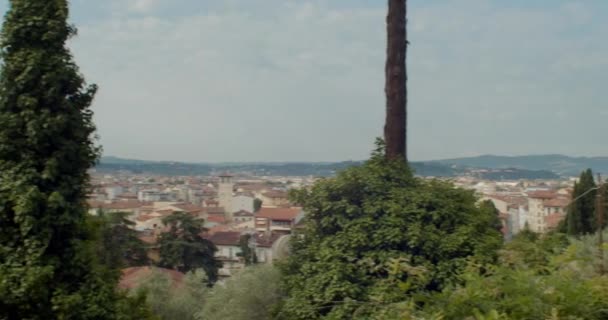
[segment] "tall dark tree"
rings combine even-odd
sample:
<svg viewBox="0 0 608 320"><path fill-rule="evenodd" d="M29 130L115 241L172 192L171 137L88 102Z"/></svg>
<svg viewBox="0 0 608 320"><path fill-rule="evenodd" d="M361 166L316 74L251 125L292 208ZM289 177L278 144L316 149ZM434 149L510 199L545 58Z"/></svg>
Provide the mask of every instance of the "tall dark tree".
<svg viewBox="0 0 608 320"><path fill-rule="evenodd" d="M592 233L596 230L595 204L597 191L595 190L596 186L591 168L581 173L579 180L575 185L572 198L576 200L569 206L566 219L566 230L569 235L580 235Z"/></svg>
<svg viewBox="0 0 608 320"><path fill-rule="evenodd" d="M98 216L92 216L93 223L98 224L98 239L96 249L96 253L101 264L113 270L118 270L128 267L147 265L148 261L145 245L139 238L136 230L133 229L135 223L127 219L129 213L125 212L100 212Z"/></svg>
<svg viewBox="0 0 608 320"><path fill-rule="evenodd" d="M492 226L495 230L500 232L503 228L503 226L500 217L500 211L496 207L493 202L489 200L485 200L480 203L479 206L481 210L485 211L483 216L490 218L488 225Z"/></svg>
<svg viewBox="0 0 608 320"><path fill-rule="evenodd" d="M218 279L218 271L222 263L215 259L214 255L217 250L216 246L210 241L200 236L205 230L203 219L198 219L187 213L181 212L177 212L164 218L163 223L170 229L159 237L160 253L160 266L175 269L185 273L202 267L205 272L211 285Z"/></svg>
<svg viewBox="0 0 608 320"><path fill-rule="evenodd" d="M95 263L90 234L85 221L87 210L85 205L86 191L89 177L87 171L96 161L99 151L91 137L95 131L90 106L96 90L95 86L87 86L66 46L66 41L75 33L75 29L67 23L68 5L66 0L10 0L0 39L2 68L0 81L0 319L106 319L115 317L117 296L114 292L115 277L108 278L107 273Z"/></svg>
<svg viewBox="0 0 608 320"><path fill-rule="evenodd" d="M245 265L252 265L258 263L257 256L255 251L252 247L251 249L250 243L252 236L251 234L245 234L240 237L239 242L239 246L241 250L241 252L237 255L243 258Z"/></svg>
<svg viewBox="0 0 608 320"><path fill-rule="evenodd" d="M406 59L407 47L406 18L406 0L388 0L387 33L387 56L385 70L386 118L384 132L384 136L386 144L386 156L391 159L403 159L407 160L407 89L406 84L407 80Z"/></svg>
<svg viewBox="0 0 608 320"><path fill-rule="evenodd" d="M263 202L262 200L258 198L254 198L254 212L258 212L261 208L263 204Z"/></svg>

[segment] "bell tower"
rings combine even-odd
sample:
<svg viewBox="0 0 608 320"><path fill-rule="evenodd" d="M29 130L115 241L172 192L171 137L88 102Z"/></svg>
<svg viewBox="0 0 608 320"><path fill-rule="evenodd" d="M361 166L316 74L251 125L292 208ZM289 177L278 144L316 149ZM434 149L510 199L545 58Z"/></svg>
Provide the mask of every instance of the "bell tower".
<svg viewBox="0 0 608 320"><path fill-rule="evenodd" d="M232 215L233 213L231 208L232 204L234 185L233 176L226 174L219 176L220 182L219 180L218 194L219 206L224 208L225 213L225 217L227 221L232 221Z"/></svg>

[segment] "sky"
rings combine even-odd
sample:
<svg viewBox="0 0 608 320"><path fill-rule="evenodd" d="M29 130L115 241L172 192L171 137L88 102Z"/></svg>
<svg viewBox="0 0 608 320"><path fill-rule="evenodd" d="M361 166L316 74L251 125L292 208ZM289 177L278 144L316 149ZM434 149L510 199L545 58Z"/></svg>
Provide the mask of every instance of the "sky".
<svg viewBox="0 0 608 320"><path fill-rule="evenodd" d="M375 138L382 135L385 108L384 81L386 0L72 0L71 20L80 30L69 45L87 81L101 87L92 107L105 155L138 159L198 162L251 161L336 161L365 159L371 152ZM409 0L408 5L408 105L409 119L408 148L411 161L491 154L510 155L557 153L575 156L608 155L606 147L608 72L608 18L608 0L563 1L557 0ZM8 0L1 0L0 8L6 12Z"/></svg>

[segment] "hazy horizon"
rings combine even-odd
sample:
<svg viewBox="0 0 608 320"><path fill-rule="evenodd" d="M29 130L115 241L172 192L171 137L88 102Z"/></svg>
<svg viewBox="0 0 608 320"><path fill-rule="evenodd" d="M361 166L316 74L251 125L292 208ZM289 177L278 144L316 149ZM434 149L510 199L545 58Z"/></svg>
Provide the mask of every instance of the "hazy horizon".
<svg viewBox="0 0 608 320"><path fill-rule="evenodd" d="M124 158L189 162L329 162L366 159L374 147L374 139L382 134L384 118L385 1L367 0L110 0L106 1L72 0L71 21L80 29L77 37L70 43L77 63L88 82L101 86L92 108L105 154ZM604 132L608 118L603 85L608 82L608 43L598 40L608 33L608 1L502 1L494 0L409 1L408 24L409 155L412 161L492 154L566 154L572 156L598 156L605 152ZM0 9L6 10L8 1L1 1Z"/></svg>
<svg viewBox="0 0 608 320"><path fill-rule="evenodd" d="M348 159L333 161L317 161L313 160L307 161L295 160L291 161L287 160L284 161L280 160L256 161L183 161L172 159L161 159L157 160L137 158L131 158L112 155L107 155L103 154L102 158L111 158L123 160L136 161L163 162L176 162L197 164L209 164L252 163L327 163L352 162L364 161L369 158L353 159ZM448 158L426 159L418 160L414 160L414 162L430 162L437 161L454 160L468 158L487 157L505 157L509 158L526 157L558 156L563 156L571 158L608 158L608 156L583 156L560 154L552 154L549 153L545 154L527 154L513 155L483 154L471 156Z"/></svg>

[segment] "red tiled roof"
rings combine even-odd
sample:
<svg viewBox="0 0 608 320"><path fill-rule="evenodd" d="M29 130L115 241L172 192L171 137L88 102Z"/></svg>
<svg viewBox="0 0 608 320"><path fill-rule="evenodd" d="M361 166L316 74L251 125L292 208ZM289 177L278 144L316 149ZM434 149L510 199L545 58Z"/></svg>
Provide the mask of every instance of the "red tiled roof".
<svg viewBox="0 0 608 320"><path fill-rule="evenodd" d="M544 202L543 205L546 207L552 207L565 208L570 202L570 200L565 198L554 198L556 199L551 199Z"/></svg>
<svg viewBox="0 0 608 320"><path fill-rule="evenodd" d="M219 223L221 224L226 222L226 220L224 216L222 215L208 215L207 219L205 219L209 222Z"/></svg>
<svg viewBox="0 0 608 320"><path fill-rule="evenodd" d="M158 215L142 214L135 219L140 222L144 222L152 219L159 218L159 216Z"/></svg>
<svg viewBox="0 0 608 320"><path fill-rule="evenodd" d="M152 276L154 272L159 272L166 275L170 277L173 287L177 287L181 285L184 277L184 274L178 271L169 269L146 266L142 267L135 267L127 268L122 270L122 276L118 285L122 289L130 289L137 288L142 282L147 280Z"/></svg>
<svg viewBox="0 0 608 320"><path fill-rule="evenodd" d="M96 208L112 210L119 210L136 209L150 204L148 202L144 202L136 201L128 200L130 201L117 201L108 203L104 202L96 201L87 201L90 208L96 209Z"/></svg>
<svg viewBox="0 0 608 320"><path fill-rule="evenodd" d="M202 235L205 237L212 235L218 232L230 230L230 227L226 225L217 225L210 228L205 232Z"/></svg>
<svg viewBox="0 0 608 320"><path fill-rule="evenodd" d="M245 210L241 210L232 214L234 215L232 216L239 217L253 217L254 215L253 213Z"/></svg>
<svg viewBox="0 0 608 320"><path fill-rule="evenodd" d="M301 211L301 208L272 208L262 207L255 217L262 218L267 218L273 220L294 220Z"/></svg>
<svg viewBox="0 0 608 320"><path fill-rule="evenodd" d="M232 231L221 231L213 233L210 237L209 235L208 239L216 245L221 245L238 246L241 235L241 233L240 232Z"/></svg>
<svg viewBox="0 0 608 320"><path fill-rule="evenodd" d="M204 210L207 214L223 214L225 211L223 207L205 207Z"/></svg>
<svg viewBox="0 0 608 320"><path fill-rule="evenodd" d="M286 198L288 197L288 193L284 191L275 190L271 190L273 191L270 191L263 193L263 196L270 198Z"/></svg>
<svg viewBox="0 0 608 320"><path fill-rule="evenodd" d="M533 192L528 192L527 194L529 198L542 199L551 199L556 197L558 195L553 191L531 191Z"/></svg>
<svg viewBox="0 0 608 320"><path fill-rule="evenodd" d="M181 203L183 204L176 204L172 206L175 207L187 213L199 213L203 211L205 209L204 208L191 204Z"/></svg>

